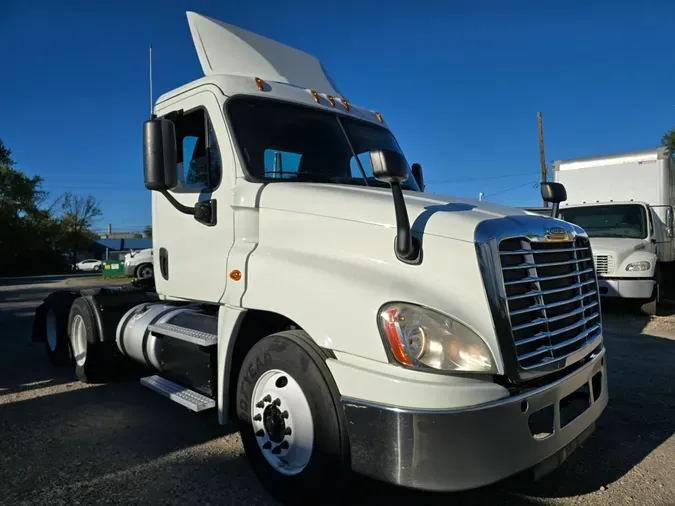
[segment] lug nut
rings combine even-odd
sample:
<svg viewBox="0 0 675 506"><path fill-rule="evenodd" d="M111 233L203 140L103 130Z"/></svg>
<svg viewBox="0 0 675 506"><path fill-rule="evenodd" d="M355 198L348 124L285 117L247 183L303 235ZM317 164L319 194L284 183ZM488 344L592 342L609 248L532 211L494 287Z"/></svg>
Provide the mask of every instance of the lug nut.
<svg viewBox="0 0 675 506"><path fill-rule="evenodd" d="M261 414L257 414L256 416L255 414L254 421L261 421L262 419L262 418Z"/></svg>
<svg viewBox="0 0 675 506"><path fill-rule="evenodd" d="M281 451L281 450L280 446L276 446L272 451L273 454L278 455Z"/></svg>
<svg viewBox="0 0 675 506"><path fill-rule="evenodd" d="M267 394L269 395L266 395L263 399L263 401L267 402L271 402L272 400L271 395Z"/></svg>
<svg viewBox="0 0 675 506"><path fill-rule="evenodd" d="M272 446L270 441L268 441L264 443L262 447L265 450L269 450L271 447Z"/></svg>
<svg viewBox="0 0 675 506"><path fill-rule="evenodd" d="M292 433L292 431L290 427L286 427L285 431L285 435L291 435Z"/></svg>
<svg viewBox="0 0 675 506"><path fill-rule="evenodd" d="M263 429L261 429L256 432L256 436L261 437L262 437L266 434L265 433Z"/></svg>
<svg viewBox="0 0 675 506"><path fill-rule="evenodd" d="M261 401L256 404L257 409L258 408L262 408L260 409L264 408L264 403L265 402Z"/></svg>
<svg viewBox="0 0 675 506"><path fill-rule="evenodd" d="M283 411L282 415L284 419L288 419L289 415L288 411Z"/></svg>
<svg viewBox="0 0 675 506"><path fill-rule="evenodd" d="M274 405L279 406L281 405L281 400L278 398L274 400Z"/></svg>
<svg viewBox="0 0 675 506"><path fill-rule="evenodd" d="M287 441L283 441L278 447L284 450L285 450L289 448L289 443Z"/></svg>

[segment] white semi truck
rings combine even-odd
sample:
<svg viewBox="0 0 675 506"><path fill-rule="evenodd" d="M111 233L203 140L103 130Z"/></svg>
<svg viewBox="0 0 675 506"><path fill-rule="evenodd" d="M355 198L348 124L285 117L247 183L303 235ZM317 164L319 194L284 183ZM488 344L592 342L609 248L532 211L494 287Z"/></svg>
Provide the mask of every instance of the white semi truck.
<svg viewBox="0 0 675 506"><path fill-rule="evenodd" d="M546 472L557 466L591 431L607 403L606 366L596 277L587 234L572 224L502 206L421 192L421 167L409 167L381 114L347 102L314 57L260 36L190 12L187 17L205 77L160 96L144 129L145 185L152 191L154 286L147 279L128 287L52 293L36 311L33 340L42 341L53 363L73 366L80 381L103 381L129 358L154 371L140 382L195 412L214 407L222 424L238 418L244 448L258 477L274 495L292 504L306 503L312 490L332 496L345 489L343 479L354 472L407 487L450 491L478 487L524 471ZM550 183L542 188L549 201L560 201L562 187Z"/></svg>
<svg viewBox="0 0 675 506"><path fill-rule="evenodd" d="M562 218L583 228L591 239L599 282L601 296L636 300L645 314L656 315L664 281L672 279L675 256L675 246L673 226L673 205L675 201L675 165L667 147L555 162L553 168L554 180L563 183L567 190L568 200L560 209Z"/></svg>

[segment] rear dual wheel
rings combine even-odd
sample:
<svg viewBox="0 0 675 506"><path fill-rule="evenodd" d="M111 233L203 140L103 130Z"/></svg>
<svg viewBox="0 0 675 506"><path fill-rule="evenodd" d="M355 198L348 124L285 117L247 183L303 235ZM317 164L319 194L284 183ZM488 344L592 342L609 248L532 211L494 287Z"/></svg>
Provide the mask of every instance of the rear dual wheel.
<svg viewBox="0 0 675 506"><path fill-rule="evenodd" d="M77 298L73 303L70 310L68 321L68 335L72 359L75 365L75 372L79 381L86 383L95 383L100 382L108 378L110 360L105 360L103 347L105 343L99 342L98 330L95 323L93 310L84 298Z"/></svg>
<svg viewBox="0 0 675 506"><path fill-rule="evenodd" d="M285 331L265 337L251 349L244 360L238 379L236 401L242 441L253 470L261 482L274 496L288 504L301 504L313 493L318 493L316 503L326 504L339 495L334 488L335 484L348 477L349 453L346 425L341 414L337 389L321 352L313 345L304 331Z"/></svg>

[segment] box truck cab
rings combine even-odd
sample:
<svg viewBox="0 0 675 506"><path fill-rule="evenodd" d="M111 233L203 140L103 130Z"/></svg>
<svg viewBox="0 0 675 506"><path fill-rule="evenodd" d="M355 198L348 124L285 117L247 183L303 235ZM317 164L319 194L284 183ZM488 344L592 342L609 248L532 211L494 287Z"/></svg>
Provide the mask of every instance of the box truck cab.
<svg viewBox="0 0 675 506"><path fill-rule="evenodd" d="M291 504L323 502L321 498L349 491L345 480L352 471L404 486L430 490L460 490L488 484L525 470L550 471L587 437L607 403L606 368L597 284L588 236L576 225L498 205L424 192L420 166L410 167L381 114L348 102L314 57L247 31L190 12L187 17L205 77L160 96L144 129L145 184L152 192L154 287L54 293L37 311L34 339L43 341L53 362L73 366L82 381L101 380L116 352L153 370L141 383L194 411L215 409L222 424L238 419L244 448L257 475L273 494ZM552 183L547 198L561 200Z"/></svg>
<svg viewBox="0 0 675 506"><path fill-rule="evenodd" d="M582 227L591 239L601 295L607 297L632 299L638 302L645 313L652 315L656 313L664 280L670 279L675 258L675 246L673 230L673 204L675 195L672 158L665 148L573 160L559 161L554 163L554 180L565 184L569 200L560 208L561 218Z"/></svg>

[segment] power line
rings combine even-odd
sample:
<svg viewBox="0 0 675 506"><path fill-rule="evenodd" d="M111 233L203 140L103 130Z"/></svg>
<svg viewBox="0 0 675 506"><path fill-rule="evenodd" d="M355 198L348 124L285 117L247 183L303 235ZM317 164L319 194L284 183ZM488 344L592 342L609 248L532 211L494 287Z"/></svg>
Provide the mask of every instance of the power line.
<svg viewBox="0 0 675 506"><path fill-rule="evenodd" d="M531 172L524 172L522 173L513 174L494 176L484 177L464 179L456 180L447 180L427 181L427 184L431 183L436 184L442 184L459 183L476 181L491 180L509 178L513 177L517 177L527 175L531 175Z"/></svg>
<svg viewBox="0 0 675 506"><path fill-rule="evenodd" d="M509 188L493 193L488 195L484 195L483 198L490 197L504 193L524 187L529 185L533 185L533 188L537 186L540 183L536 180L532 181L530 181L524 184Z"/></svg>

